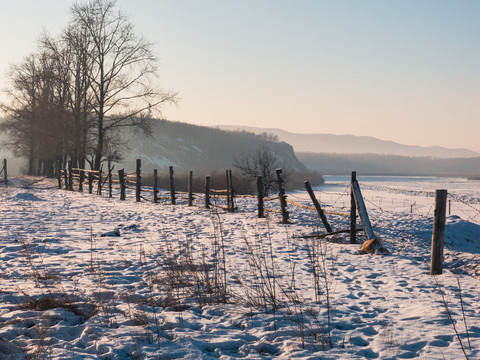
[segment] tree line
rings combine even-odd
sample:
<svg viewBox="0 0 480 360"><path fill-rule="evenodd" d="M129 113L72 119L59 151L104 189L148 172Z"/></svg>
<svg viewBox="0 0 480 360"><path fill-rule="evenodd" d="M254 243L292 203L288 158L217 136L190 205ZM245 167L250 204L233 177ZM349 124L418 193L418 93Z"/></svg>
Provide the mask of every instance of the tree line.
<svg viewBox="0 0 480 360"><path fill-rule="evenodd" d="M28 55L18 64L12 65L9 72L8 102L0 105L6 117L0 124L0 130L8 134L8 139L4 145L13 150L15 155L28 159L28 174L47 175L52 174L55 161L71 159L74 165L84 168L87 162L94 171L100 169L104 160L118 160L120 155L119 134L124 127L133 127L149 135L151 118L160 116L161 105L177 102L177 94L173 91L161 89L158 79L158 59L153 50L153 44L135 32L134 24L117 6L116 0L90 0L86 2L77 2L71 6L71 20L58 35L41 34L36 51Z"/></svg>

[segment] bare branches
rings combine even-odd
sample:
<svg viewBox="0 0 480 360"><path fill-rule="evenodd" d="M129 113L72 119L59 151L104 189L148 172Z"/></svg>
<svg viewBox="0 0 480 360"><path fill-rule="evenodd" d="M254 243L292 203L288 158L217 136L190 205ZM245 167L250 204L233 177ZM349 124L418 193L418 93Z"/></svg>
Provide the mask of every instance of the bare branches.
<svg viewBox="0 0 480 360"><path fill-rule="evenodd" d="M234 158L233 161L234 166L239 169L242 173L244 175L255 178L262 176L263 195L266 196L276 189L276 174L275 170L281 166L280 160L277 156L271 149L264 145L249 153L246 153Z"/></svg>
<svg viewBox="0 0 480 360"><path fill-rule="evenodd" d="M152 43L136 35L134 26L127 16L117 9L117 0L90 0L76 3L71 8L72 20L57 38L42 33L38 51L25 58L23 63L13 66L10 73L11 87L7 92L11 102L0 107L10 118L0 126L11 135L10 143L23 156L29 158L29 172L34 173L37 163L47 162L52 163L57 159L70 159L82 166L88 158L93 159L92 166L97 170L108 153L118 154L117 132L123 127L134 127L149 134L148 119L155 115L161 115L160 108L167 103L176 103L177 92L163 90L158 84L157 66L158 60L154 53Z"/></svg>
<svg viewBox="0 0 480 360"><path fill-rule="evenodd" d="M91 89L95 96L95 111L97 118L97 145L95 157L95 168L99 167L103 155L105 132L111 131L120 126L127 126L132 117L149 114L156 108L167 102L175 102L177 93L161 91L155 84L158 61L152 50L152 44L144 39L136 36L133 25L126 16L119 11L115 13L116 2L108 0L93 0L85 4L76 4L72 7L73 21L78 27L86 29L89 36L90 52L93 65L90 76Z"/></svg>

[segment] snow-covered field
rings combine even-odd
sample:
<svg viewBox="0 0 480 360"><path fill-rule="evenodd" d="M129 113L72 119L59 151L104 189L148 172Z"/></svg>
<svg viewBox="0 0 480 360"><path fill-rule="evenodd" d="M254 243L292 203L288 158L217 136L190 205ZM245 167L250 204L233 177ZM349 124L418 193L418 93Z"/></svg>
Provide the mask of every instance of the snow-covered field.
<svg viewBox="0 0 480 360"><path fill-rule="evenodd" d="M205 209L201 206L135 203L131 194L126 200L55 189L53 183L42 183L25 189L25 179L14 179L11 186L0 185L0 359L212 359L216 358L353 359L380 358L462 359L466 355L471 359L480 357L479 259L480 249L479 183L458 179L388 179L365 179L359 178L374 230L391 254L383 256L360 254L360 245L348 245L348 235L321 241L300 236L324 230L315 212L289 205L291 224L281 225L275 212L265 219L256 219L256 199L237 198L238 212L232 213ZM451 214L447 219L444 275L429 276L433 191L445 187L451 195ZM345 179L327 177L327 184L317 189L317 196L326 210L347 211L350 202ZM348 217L328 215L334 229L348 229ZM294 192L288 198L311 206L306 193Z"/></svg>

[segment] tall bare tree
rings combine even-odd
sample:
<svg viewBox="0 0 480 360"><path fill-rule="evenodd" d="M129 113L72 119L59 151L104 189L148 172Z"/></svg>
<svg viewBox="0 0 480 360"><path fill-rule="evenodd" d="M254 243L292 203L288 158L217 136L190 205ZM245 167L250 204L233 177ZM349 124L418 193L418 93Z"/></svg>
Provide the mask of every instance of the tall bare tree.
<svg viewBox="0 0 480 360"><path fill-rule="evenodd" d="M96 120L97 133L94 163L93 167L98 170L104 155L106 134L124 126L131 126L140 127L147 132L149 131L147 119L151 117L152 113L159 110L161 105L170 102L175 102L177 93L163 90L157 86L157 68L158 60L152 49L152 44L136 34L134 26L127 17L117 8L115 0L92 0L86 3L77 3L72 6L73 24L82 29L88 34L88 53L91 57L92 63L92 70L90 74L90 86L94 96L94 108Z"/></svg>

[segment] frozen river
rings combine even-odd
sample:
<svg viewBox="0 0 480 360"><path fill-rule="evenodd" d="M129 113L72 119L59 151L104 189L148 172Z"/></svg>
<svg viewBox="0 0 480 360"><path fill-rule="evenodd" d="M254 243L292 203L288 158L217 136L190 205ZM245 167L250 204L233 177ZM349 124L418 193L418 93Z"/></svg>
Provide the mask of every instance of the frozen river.
<svg viewBox="0 0 480 360"><path fill-rule="evenodd" d="M435 189L444 189L448 191L447 215L456 215L467 221L480 223L480 181L463 178L383 176L357 176L367 208L374 208L392 212L407 213L428 216L433 216L433 209ZM315 188L319 200L327 205L347 209L350 203L349 192L350 176L332 176L326 175L324 184Z"/></svg>

